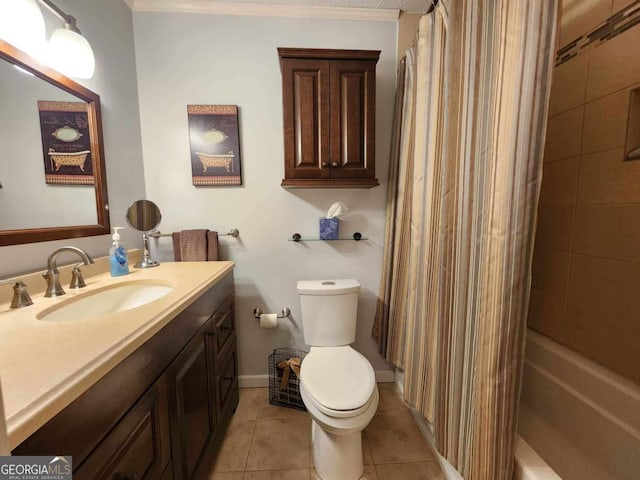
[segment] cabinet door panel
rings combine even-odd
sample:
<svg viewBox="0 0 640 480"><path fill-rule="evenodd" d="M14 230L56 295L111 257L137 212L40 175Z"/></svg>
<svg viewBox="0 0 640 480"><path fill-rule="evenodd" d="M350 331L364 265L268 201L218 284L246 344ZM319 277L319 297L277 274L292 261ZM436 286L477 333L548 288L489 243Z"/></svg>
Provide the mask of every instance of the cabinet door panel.
<svg viewBox="0 0 640 480"><path fill-rule="evenodd" d="M217 416L218 424L221 429L225 428L238 404L239 397L237 363L237 355L236 342L234 333L232 347L224 352L224 356L219 364L217 365L216 380L217 397L218 401Z"/></svg>
<svg viewBox="0 0 640 480"><path fill-rule="evenodd" d="M189 479L194 478L199 463L202 457L215 440L215 435L217 431L214 414L210 407L209 376L205 338L205 328L193 338L169 368L168 373L169 404L171 423L171 437L175 479Z"/></svg>
<svg viewBox="0 0 640 480"><path fill-rule="evenodd" d="M76 480L121 480L125 479L154 480L159 478L170 458L169 433L166 387L166 379L162 378L145 394L92 453L73 475Z"/></svg>
<svg viewBox="0 0 640 480"><path fill-rule="evenodd" d="M329 174L328 162L329 154L329 62L325 60L301 59L285 59L281 64L283 79L283 103L285 150L285 178L328 178Z"/></svg>
<svg viewBox="0 0 640 480"><path fill-rule="evenodd" d="M366 162L364 157L365 153L364 143L366 130L365 121L366 117L365 106L365 98L363 98L365 76L360 72L354 73L350 72L346 72L339 77L340 84L339 87L342 101L340 107L340 146L341 150L340 155L340 167L348 167L351 165L361 168Z"/></svg>
<svg viewBox="0 0 640 480"><path fill-rule="evenodd" d="M235 329L234 322L234 299L232 295L221 305L215 313L212 319L214 329L213 332L213 342L214 364L217 365L221 362L221 356L229 343L232 339L232 335Z"/></svg>
<svg viewBox="0 0 640 480"><path fill-rule="evenodd" d="M342 60L333 60L331 64L330 76L331 110L331 178L373 178L375 174L374 166L375 154L375 143L374 139L375 123L375 62Z"/></svg>

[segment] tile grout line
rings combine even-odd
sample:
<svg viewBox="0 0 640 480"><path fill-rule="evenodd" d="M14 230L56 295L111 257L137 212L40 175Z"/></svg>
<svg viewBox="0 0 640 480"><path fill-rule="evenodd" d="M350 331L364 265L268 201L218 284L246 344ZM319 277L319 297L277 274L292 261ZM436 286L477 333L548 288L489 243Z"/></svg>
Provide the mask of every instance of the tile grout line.
<svg viewBox="0 0 640 480"><path fill-rule="evenodd" d="M424 463L428 464L433 463L438 467L438 463L431 460L422 460L379 463L375 463L368 438L364 434L363 443L367 443L371 458L371 464L365 465L365 469L371 470L372 478L367 480L380 479L377 465L398 465ZM246 470L251 449L254 445L257 426L262 406L257 409L250 439L248 452L245 458L243 471L239 472L244 480L250 472ZM308 449L310 458L309 466L303 468L308 474L308 480L314 479L314 468L311 460L312 456L311 431L309 428L309 434L307 438ZM393 408L379 412L378 414L396 415L406 412L408 408L403 402L402 408ZM299 470L295 467L271 468L263 471L270 471ZM265 420L285 420L290 418L266 418ZM307 416L305 420L311 424L311 417ZM427 480L436 480L441 477L431 477ZM411 418L412 422L415 426L415 419Z"/></svg>
<svg viewBox="0 0 640 480"><path fill-rule="evenodd" d="M251 433L251 437L249 443L249 449L247 450L247 454L245 458L242 472L242 476L243 480L245 479L247 470L246 469L249 457L251 450L252 445L253 447L253 442L257 425L259 412L259 408L255 413L255 417Z"/></svg>
<svg viewBox="0 0 640 480"><path fill-rule="evenodd" d="M604 99L605 98L612 95L619 94L626 90L634 90L640 87L640 83L634 80L634 83L621 87L617 89L593 98L589 100L585 97L584 103L566 109L548 116L548 120L557 117L570 111Z"/></svg>

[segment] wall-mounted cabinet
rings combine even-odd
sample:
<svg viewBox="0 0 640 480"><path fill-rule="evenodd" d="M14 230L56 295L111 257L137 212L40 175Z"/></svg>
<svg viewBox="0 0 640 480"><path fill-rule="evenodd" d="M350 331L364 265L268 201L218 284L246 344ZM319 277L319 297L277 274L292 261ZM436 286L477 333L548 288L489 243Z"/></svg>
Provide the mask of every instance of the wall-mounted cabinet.
<svg viewBox="0 0 640 480"><path fill-rule="evenodd" d="M305 49L279 48L283 93L283 102L285 177L282 182L282 187L349 187L370 188L380 184L375 177L375 72L380 51Z"/></svg>

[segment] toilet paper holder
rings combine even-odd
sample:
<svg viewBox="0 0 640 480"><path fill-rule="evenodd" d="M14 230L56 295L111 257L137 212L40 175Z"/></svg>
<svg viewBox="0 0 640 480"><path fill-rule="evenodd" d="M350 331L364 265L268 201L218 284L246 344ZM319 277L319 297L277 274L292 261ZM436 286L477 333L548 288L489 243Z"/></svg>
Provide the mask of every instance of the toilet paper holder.
<svg viewBox="0 0 640 480"><path fill-rule="evenodd" d="M288 318L291 314L291 310L287 307L286 307L282 309L281 313L277 315L277 318ZM256 307L253 312L254 316L256 319L260 319L260 317L264 312L258 307Z"/></svg>

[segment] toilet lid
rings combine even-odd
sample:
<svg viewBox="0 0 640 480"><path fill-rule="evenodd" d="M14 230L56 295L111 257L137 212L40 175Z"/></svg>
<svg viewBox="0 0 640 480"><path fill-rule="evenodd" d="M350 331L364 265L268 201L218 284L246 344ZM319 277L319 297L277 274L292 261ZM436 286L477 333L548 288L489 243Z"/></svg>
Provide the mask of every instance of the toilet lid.
<svg viewBox="0 0 640 480"><path fill-rule="evenodd" d="M313 347L308 355L303 359L300 376L309 394L320 404L330 410L352 410L360 408L368 402L374 392L375 384L375 376L372 366L364 356L349 346L340 346L338 347Z"/></svg>

